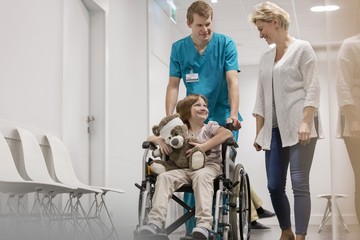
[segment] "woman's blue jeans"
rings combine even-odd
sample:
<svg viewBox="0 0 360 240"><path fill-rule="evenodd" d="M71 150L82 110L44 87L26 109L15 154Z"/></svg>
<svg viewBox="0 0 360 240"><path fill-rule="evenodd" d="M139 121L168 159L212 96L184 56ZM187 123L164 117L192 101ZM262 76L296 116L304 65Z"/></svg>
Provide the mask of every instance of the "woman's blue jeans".
<svg viewBox="0 0 360 240"><path fill-rule="evenodd" d="M282 147L282 143L278 127L272 129L272 137L270 149L265 151L266 167L268 186L273 207L279 222L281 229L286 229L291 227L290 206L288 198L286 194L286 187L287 173L290 164L290 175L294 197L295 232L298 235L306 235L311 211L311 203L309 185L309 176L313 158L317 138L312 138L310 143L306 145L297 144L289 147Z"/></svg>

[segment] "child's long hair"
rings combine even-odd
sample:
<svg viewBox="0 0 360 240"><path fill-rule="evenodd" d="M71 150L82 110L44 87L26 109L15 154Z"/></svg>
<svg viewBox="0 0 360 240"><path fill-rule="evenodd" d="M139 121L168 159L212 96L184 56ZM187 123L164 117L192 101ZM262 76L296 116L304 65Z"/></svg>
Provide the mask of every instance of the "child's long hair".
<svg viewBox="0 0 360 240"><path fill-rule="evenodd" d="M189 121L188 121L191 116L191 106L197 102L199 98L202 98L206 104L207 105L208 105L208 101L206 97L202 95L198 94L191 94L193 95L189 95L183 99L178 102L176 108L176 112L180 114L180 117L183 122L190 128Z"/></svg>

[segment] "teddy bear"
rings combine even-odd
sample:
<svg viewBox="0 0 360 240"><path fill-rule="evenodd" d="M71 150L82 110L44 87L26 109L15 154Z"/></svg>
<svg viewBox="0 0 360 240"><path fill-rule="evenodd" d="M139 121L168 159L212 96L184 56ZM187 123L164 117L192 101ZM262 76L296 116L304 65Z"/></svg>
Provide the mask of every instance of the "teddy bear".
<svg viewBox="0 0 360 240"><path fill-rule="evenodd" d="M162 160L153 160L149 163L150 165L151 172L157 175L170 170L182 168L189 168L193 171L204 167L205 161L205 153L198 148L193 146L188 142L198 142L196 138L190 136L188 132L188 128L186 124L184 124L180 118L180 115L176 113L176 114L169 116L163 118L158 125L153 126L152 131L155 136L161 136L165 141L169 145L173 148L173 150L168 157L166 161ZM159 148L152 152L154 157L158 157L162 155ZM186 150L191 149L191 155L188 159L186 156Z"/></svg>

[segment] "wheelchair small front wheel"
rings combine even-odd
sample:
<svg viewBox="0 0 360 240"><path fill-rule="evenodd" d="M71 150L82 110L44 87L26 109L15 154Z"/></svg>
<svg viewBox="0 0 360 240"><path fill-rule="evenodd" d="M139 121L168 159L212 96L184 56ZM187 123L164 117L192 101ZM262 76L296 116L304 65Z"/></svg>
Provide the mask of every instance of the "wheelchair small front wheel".
<svg viewBox="0 0 360 240"><path fill-rule="evenodd" d="M232 240L250 240L251 220L251 207L250 184L248 176L244 169L244 168L241 164L237 164L235 168L234 178L233 183L238 182L238 183L232 190L231 203L230 216L231 232Z"/></svg>

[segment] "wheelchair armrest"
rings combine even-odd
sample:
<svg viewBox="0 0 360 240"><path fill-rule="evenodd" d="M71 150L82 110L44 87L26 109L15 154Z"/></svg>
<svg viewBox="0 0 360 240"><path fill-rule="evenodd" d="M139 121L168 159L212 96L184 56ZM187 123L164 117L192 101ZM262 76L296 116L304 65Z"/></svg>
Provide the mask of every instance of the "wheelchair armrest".
<svg viewBox="0 0 360 240"><path fill-rule="evenodd" d="M237 143L233 137L229 138L222 144L222 163L224 167L224 173L226 178L230 178L232 173L232 168L233 170L235 165L234 165L237 153L236 148L238 148L238 144Z"/></svg>
<svg viewBox="0 0 360 240"><path fill-rule="evenodd" d="M142 148L145 149L149 149L153 151L154 150L157 148L155 144L149 141L144 141L142 144Z"/></svg>

